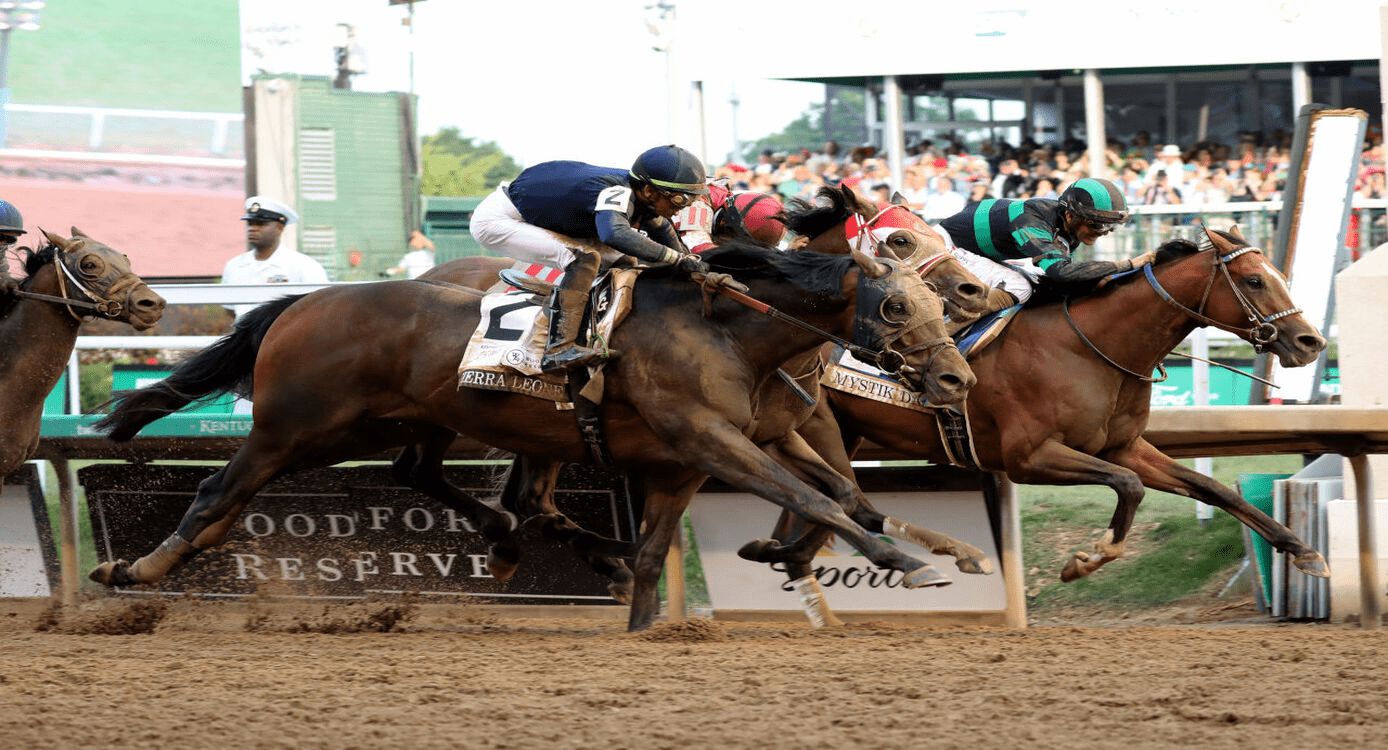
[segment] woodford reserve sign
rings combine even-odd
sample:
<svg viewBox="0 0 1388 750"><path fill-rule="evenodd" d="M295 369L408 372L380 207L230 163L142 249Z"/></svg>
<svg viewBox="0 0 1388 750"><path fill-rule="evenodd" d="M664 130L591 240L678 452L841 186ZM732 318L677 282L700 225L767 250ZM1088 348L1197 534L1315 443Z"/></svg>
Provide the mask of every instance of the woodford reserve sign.
<svg viewBox="0 0 1388 750"><path fill-rule="evenodd" d="M486 572L487 543L458 513L417 492L394 485L388 467L379 465L306 471L270 483L256 495L223 544L205 552L153 588L160 592L245 597L270 584L277 593L327 598L403 593L477 596L492 603L617 605L606 592L606 580L593 573L566 545L528 534L523 542L521 566L509 581L498 581ZM103 464L82 468L77 475L86 492L100 560L136 560L174 532L196 493L197 485L215 471L209 466ZM624 485L616 474L585 467L568 467L561 475L556 500L560 510L580 525L602 535L631 541L634 523ZM483 499L495 496L503 464L447 465L446 476L463 490Z"/></svg>

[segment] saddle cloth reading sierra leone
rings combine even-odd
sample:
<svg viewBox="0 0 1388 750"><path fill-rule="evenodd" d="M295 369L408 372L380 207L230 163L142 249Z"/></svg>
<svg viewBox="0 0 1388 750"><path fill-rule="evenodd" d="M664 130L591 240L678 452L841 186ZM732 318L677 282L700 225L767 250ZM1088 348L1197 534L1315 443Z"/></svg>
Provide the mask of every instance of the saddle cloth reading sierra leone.
<svg viewBox="0 0 1388 750"><path fill-rule="evenodd" d="M524 394L554 402L558 408L571 408L566 372L541 373L539 365L547 342L548 318L544 299L523 289L486 294L481 303L479 326L473 333L458 369L459 386ZM588 316L590 341L606 341L630 309L631 288L637 275L633 269L617 269L600 277L594 286Z"/></svg>

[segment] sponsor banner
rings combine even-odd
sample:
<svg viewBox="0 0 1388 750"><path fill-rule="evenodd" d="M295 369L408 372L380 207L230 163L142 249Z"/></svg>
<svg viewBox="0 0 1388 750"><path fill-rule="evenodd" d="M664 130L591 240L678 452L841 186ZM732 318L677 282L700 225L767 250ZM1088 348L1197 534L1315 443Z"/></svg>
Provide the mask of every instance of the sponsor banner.
<svg viewBox="0 0 1388 750"><path fill-rule="evenodd" d="M782 567L749 562L737 556L737 549L756 538L769 536L779 514L779 507L750 494L702 492L694 498L690 513L713 609L719 611L801 610L799 595L793 590ZM934 555L908 542L887 540L912 556L931 563L954 582L950 586L912 590L901 587L901 574L879 568L841 539L818 553L814 566L829 605L835 612L916 612L1005 611L1006 598L1001 574L971 575L957 571L953 558ZM877 471L893 477L893 469L860 469L865 492L879 512L942 532L982 549L992 557L995 569L1000 567L983 494L980 490L952 487L937 491L912 489L913 481L874 482L871 475ZM867 489L874 485L878 488L897 487L901 490Z"/></svg>
<svg viewBox="0 0 1388 750"><path fill-rule="evenodd" d="M840 349L836 351L838 358L827 366L820 383L826 387L884 403L923 412L933 411L923 394L908 390L878 368L855 359L850 354Z"/></svg>
<svg viewBox="0 0 1388 750"><path fill-rule="evenodd" d="M559 604L618 605L607 595L607 580L590 571L565 544L529 536L523 541L521 566L511 580L501 583L486 572L487 542L456 512L412 490L395 486L386 465L305 471L270 483L258 493L235 523L225 543L203 553L154 587L161 592L241 597L253 594L264 585L279 593L315 598L334 598L405 592L473 596L498 604ZM149 552L174 532L212 466L193 466L104 464L81 468L77 477L86 490L100 560L135 559ZM556 499L559 509L581 526L604 536L632 540L634 523L624 484L616 474L587 467L569 467L561 474ZM446 466L448 479L476 498L494 498L502 466L495 464Z"/></svg>
<svg viewBox="0 0 1388 750"><path fill-rule="evenodd" d="M32 464L24 464L7 476L0 477L0 598L10 597L29 598L47 597L59 587L59 570L52 529L36 466Z"/></svg>

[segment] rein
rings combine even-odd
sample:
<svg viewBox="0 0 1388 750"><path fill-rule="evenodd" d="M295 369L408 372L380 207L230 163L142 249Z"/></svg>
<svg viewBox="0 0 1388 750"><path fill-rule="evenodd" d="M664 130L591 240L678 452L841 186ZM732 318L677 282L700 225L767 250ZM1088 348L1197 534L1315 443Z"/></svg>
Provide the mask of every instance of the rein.
<svg viewBox="0 0 1388 750"><path fill-rule="evenodd" d="M849 351L858 359L876 364L884 370L892 373L915 372L905 364L905 356L926 349L934 348L930 362L946 344L952 343L952 339L947 336L912 346L899 352L890 348L889 343L883 351L874 351L828 332L752 297L725 284L719 284L711 289L707 281L702 285L706 293L710 291L720 294L753 310L801 329Z"/></svg>
<svg viewBox="0 0 1388 750"><path fill-rule="evenodd" d="M1250 339L1256 352L1262 353L1268 345L1275 341L1278 334L1273 321L1303 312L1301 308L1294 307L1264 317L1238 288L1227 265L1230 261L1248 252L1262 252L1252 246L1237 249L1223 256L1215 254L1216 262L1197 309L1192 309L1182 304L1163 288L1153 273L1151 264L1143 265L1143 272L1148 283L1163 301L1203 324L1212 326ZM1211 318L1203 313L1216 280L1221 271L1231 290L1251 325L1246 329L1238 328ZM1152 377L1131 371L1111 359L1085 336L1071 316L1068 296L1062 299L1062 306L1067 322L1083 343L1106 363L1126 374L1145 382L1156 383L1165 381L1168 376L1163 364L1156 365L1161 377ZM1235 368L1192 355L1177 353L1181 356L1215 365L1246 376L1273 387L1277 387L1275 383L1255 375L1251 375Z"/></svg>
<svg viewBox="0 0 1388 750"><path fill-rule="evenodd" d="M54 245L54 264L59 269L58 280L60 296L49 295L25 290L16 290L17 296L63 305L69 314L80 323L82 318L73 308L79 308L93 311L108 318L115 318L123 312L125 306L117 300L104 298L82 284L67 266L63 259L63 249ZM131 275L116 282L106 291L113 296L118 292L141 282L137 277ZM67 287L69 283L89 299L84 300L71 298Z"/></svg>

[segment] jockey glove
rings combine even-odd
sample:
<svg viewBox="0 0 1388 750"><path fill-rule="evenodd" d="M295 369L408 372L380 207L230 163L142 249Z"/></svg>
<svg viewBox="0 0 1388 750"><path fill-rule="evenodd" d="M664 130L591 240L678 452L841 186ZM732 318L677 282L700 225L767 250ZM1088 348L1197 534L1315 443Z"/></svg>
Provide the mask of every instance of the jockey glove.
<svg viewBox="0 0 1388 750"><path fill-rule="evenodd" d="M677 267L682 271L689 274L706 274L710 271L708 264L696 255L692 254L682 254L676 262Z"/></svg>

